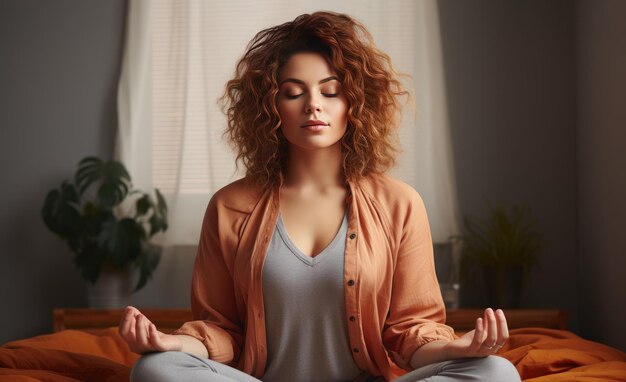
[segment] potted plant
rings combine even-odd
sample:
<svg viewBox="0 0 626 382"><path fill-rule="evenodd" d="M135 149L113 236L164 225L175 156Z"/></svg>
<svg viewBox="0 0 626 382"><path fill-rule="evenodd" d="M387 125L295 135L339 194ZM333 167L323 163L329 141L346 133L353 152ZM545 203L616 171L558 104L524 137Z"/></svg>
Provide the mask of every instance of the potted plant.
<svg viewBox="0 0 626 382"><path fill-rule="evenodd" d="M464 217L464 233L459 237L462 243L461 268L461 275L464 280L478 268L482 269L486 288L488 305L503 308L515 308L519 306L521 291L529 276L532 267L538 265L542 242L542 235L537 229L538 222L531 217L530 207L515 205L510 211L500 204L493 208L489 203L489 216L484 220L471 216Z"/></svg>
<svg viewBox="0 0 626 382"><path fill-rule="evenodd" d="M167 205L161 193L156 189L156 200L146 193L132 189L131 177L122 163L115 161L104 162L99 157L89 156L80 161L72 183L66 179L59 189L54 189L48 192L41 213L46 226L65 241L74 254L74 263L80 271L83 278L94 286L99 280L110 279L112 274L119 278L133 268L138 269L139 277L132 293L142 288L146 283L159 263L161 251L161 247L151 243L150 238L159 232L167 231ZM129 206L127 211L123 211L123 207ZM103 286L110 289L116 286Z"/></svg>

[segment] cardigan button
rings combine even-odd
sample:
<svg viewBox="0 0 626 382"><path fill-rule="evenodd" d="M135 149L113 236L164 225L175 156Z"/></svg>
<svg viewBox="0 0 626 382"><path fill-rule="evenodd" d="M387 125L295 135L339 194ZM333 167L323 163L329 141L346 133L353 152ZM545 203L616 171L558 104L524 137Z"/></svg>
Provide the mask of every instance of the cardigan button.
<svg viewBox="0 0 626 382"><path fill-rule="evenodd" d="M353 286L355 283L355 281L351 279L349 281L348 279L347 285L349 286Z"/></svg>
<svg viewBox="0 0 626 382"><path fill-rule="evenodd" d="M355 321L356 319L357 318L353 315L352 314L349 318L350 321Z"/></svg>
<svg viewBox="0 0 626 382"><path fill-rule="evenodd" d="M357 234L353 233L352 234L351 233L349 237L351 240L355 239L356 235Z"/></svg>
<svg viewBox="0 0 626 382"><path fill-rule="evenodd" d="M355 347L354 349L353 347L353 352L358 353L359 351L359 349Z"/></svg>

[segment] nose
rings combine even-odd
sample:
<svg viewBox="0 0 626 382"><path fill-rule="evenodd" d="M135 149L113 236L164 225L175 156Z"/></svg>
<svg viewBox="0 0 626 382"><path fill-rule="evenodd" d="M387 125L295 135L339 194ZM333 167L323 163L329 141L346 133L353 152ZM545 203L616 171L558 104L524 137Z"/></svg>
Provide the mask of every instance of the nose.
<svg viewBox="0 0 626 382"><path fill-rule="evenodd" d="M309 97L308 101L305 107L305 111L307 114L315 112L321 112L322 110L321 104L320 104L315 96L310 96L312 97Z"/></svg>

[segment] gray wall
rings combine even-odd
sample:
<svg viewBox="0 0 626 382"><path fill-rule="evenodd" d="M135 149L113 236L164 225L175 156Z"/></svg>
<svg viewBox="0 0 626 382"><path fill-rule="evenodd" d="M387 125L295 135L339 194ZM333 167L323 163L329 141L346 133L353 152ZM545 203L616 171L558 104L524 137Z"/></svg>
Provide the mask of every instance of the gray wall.
<svg viewBox="0 0 626 382"><path fill-rule="evenodd" d="M486 216L486 199L507 204L528 203L546 235L540 268L534 270L529 284L522 296L522 307L556 307L566 309L570 317L570 328L576 331L579 327L579 279L577 273L576 210L576 85L574 3L568 0L496 1L490 0L457 1L445 0L439 2L446 82L458 185L459 204L462 215ZM462 283L461 301L464 306L484 307L486 302L483 284L475 282Z"/></svg>
<svg viewBox="0 0 626 382"><path fill-rule="evenodd" d="M580 297L582 329L583 334L594 339L626 350L626 332L623 326L626 321L626 244L624 232L626 223L626 76L626 2L617 0L603 1L583 0L578 3L578 129L578 169L579 245L582 293Z"/></svg>
<svg viewBox="0 0 626 382"><path fill-rule="evenodd" d="M48 231L41 219L40 212L46 193L74 173L77 163L83 156L95 154L111 159L116 122L116 85L120 68L126 3L122 0L95 1L67 0L45 1L23 0L2 0L0 4L0 161L2 180L0 191L0 287L2 293L2 313L0 317L0 342L51 331L51 309L66 306L85 306L84 284L72 265L70 253L59 239Z"/></svg>
<svg viewBox="0 0 626 382"><path fill-rule="evenodd" d="M618 0L543 1L539 0L515 1L475 0L467 2L439 0L445 68L461 213L485 216L484 198L512 203L528 203L542 222L548 236L541 262L523 296L522 305L528 307L558 307L568 310L570 328L581 336L626 350L626 334L621 326L626 319L625 289L626 249L622 231L626 214L626 109L623 104L626 89L626 26L623 21L626 10L626 3ZM480 282L466 282L462 287L463 306L484 306L486 300Z"/></svg>

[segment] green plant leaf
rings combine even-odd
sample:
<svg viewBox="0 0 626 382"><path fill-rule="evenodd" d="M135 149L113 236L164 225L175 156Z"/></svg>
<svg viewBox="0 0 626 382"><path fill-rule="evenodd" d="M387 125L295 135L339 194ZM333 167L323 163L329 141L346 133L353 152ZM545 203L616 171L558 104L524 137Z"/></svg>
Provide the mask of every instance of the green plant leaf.
<svg viewBox="0 0 626 382"><path fill-rule="evenodd" d="M143 196L136 201L136 217L140 217L145 215L150 209L153 205L152 201L150 199L149 195L144 193Z"/></svg>
<svg viewBox="0 0 626 382"><path fill-rule="evenodd" d="M109 221L115 221L116 219L111 210L102 208L94 203L88 202L83 207L82 221L81 221L85 235L92 237L97 237L102 232L104 224Z"/></svg>
<svg viewBox="0 0 626 382"><path fill-rule="evenodd" d="M116 268L121 268L131 263L139 256L141 249L141 243L145 238L145 234L142 227L132 218L127 218L117 221L113 218L104 222L102 229L98 237L98 247L108 255L112 265Z"/></svg>
<svg viewBox="0 0 626 382"><path fill-rule="evenodd" d="M106 258L106 253L102 252L96 245L88 245L82 252L78 253L74 259L74 264L80 271L83 278L93 284L97 281Z"/></svg>
<svg viewBox="0 0 626 382"><path fill-rule="evenodd" d="M135 262L140 272L140 277L138 282L133 292L137 291L144 287L148 280L151 278L154 271L159 264L162 250L162 247L153 245L147 242L142 245L142 251L140 255Z"/></svg>
<svg viewBox="0 0 626 382"><path fill-rule="evenodd" d="M157 205L153 206L154 210L154 214L151 216L150 221L151 228L149 236L152 236L160 231L165 231L168 229L167 212L168 212L167 205L165 199L158 189L157 187L155 190L157 197Z"/></svg>
<svg viewBox="0 0 626 382"><path fill-rule="evenodd" d="M164 219L167 215L168 210L167 205L165 199L162 194L158 188L155 188L156 196L157 194L158 212Z"/></svg>
<svg viewBox="0 0 626 382"><path fill-rule="evenodd" d="M41 212L45 225L52 231L64 239L69 240L80 232L80 216L78 204L78 198L74 185L68 184L66 180L62 185L60 190L52 190L47 195L43 206Z"/></svg>
<svg viewBox="0 0 626 382"><path fill-rule="evenodd" d="M80 161L78 170L75 175L75 182L79 190L81 197L89 187L95 183L99 183L97 194L99 200L102 205L107 208L112 208L124 200L128 193L131 183L131 178L123 164L116 161L112 161L104 162L100 159L96 157L87 157Z"/></svg>
<svg viewBox="0 0 626 382"><path fill-rule="evenodd" d="M493 267L499 268L513 266L523 266L526 275L531 267L538 263L538 254L541 250L541 234L537 229L537 221L531 217L531 209L526 206L514 206L510 211L499 203L494 206L489 203L489 214L487 219L480 219L472 216L464 217L464 233L461 237L463 248L461 263L461 272L464 277L468 275L474 266Z"/></svg>

